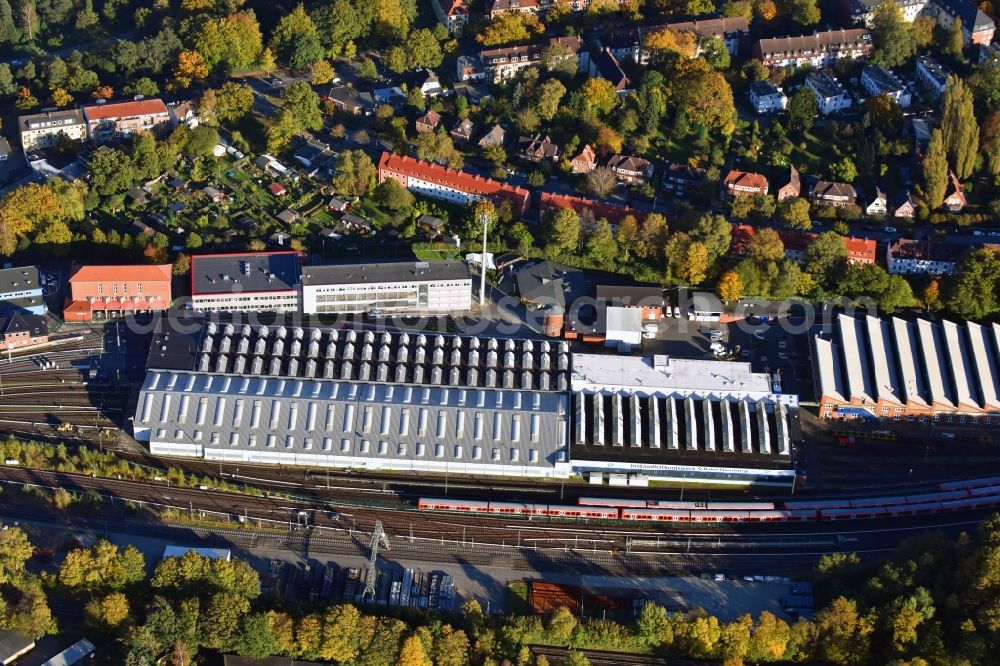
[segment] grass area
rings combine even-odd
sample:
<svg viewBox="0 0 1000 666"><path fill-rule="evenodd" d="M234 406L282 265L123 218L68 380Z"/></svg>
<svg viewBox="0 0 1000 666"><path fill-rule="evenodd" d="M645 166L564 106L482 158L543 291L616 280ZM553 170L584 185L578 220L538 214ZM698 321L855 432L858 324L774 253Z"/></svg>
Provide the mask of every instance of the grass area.
<svg viewBox="0 0 1000 666"><path fill-rule="evenodd" d="M522 580L509 582L506 589L504 606L506 614L521 615L531 615L531 608L528 599L528 583Z"/></svg>
<svg viewBox="0 0 1000 666"><path fill-rule="evenodd" d="M797 165L806 165L806 167L799 170L804 174L822 174L828 165L841 158L831 142L825 142L812 133L806 132L801 140L797 142L793 141L793 149L789 157L789 163Z"/></svg>
<svg viewBox="0 0 1000 666"><path fill-rule="evenodd" d="M415 243L412 247L413 254L418 260L425 261L436 261L454 259L460 259L461 255L457 248L452 244L444 243Z"/></svg>

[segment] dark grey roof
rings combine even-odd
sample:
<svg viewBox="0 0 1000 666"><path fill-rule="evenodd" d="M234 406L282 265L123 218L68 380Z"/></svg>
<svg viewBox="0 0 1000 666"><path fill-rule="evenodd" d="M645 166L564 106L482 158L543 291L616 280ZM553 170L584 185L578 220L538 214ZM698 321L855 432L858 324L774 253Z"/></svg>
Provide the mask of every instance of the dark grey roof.
<svg viewBox="0 0 1000 666"><path fill-rule="evenodd" d="M83 112L79 109L68 109L70 110L53 111L49 111L37 114L25 115L18 118L19 127L21 132L49 128L57 130L64 127L84 124Z"/></svg>
<svg viewBox="0 0 1000 666"><path fill-rule="evenodd" d="M978 5L965 0L934 0L939 9L950 15L961 19L963 27L971 32L992 29L995 25L994 21L980 9Z"/></svg>
<svg viewBox="0 0 1000 666"><path fill-rule="evenodd" d="M48 335L48 329L47 320L43 316L27 313L16 312L4 316L0 316L0 333L5 335L10 334L27 332L34 337Z"/></svg>
<svg viewBox="0 0 1000 666"><path fill-rule="evenodd" d="M422 282L426 281L471 279L469 269L465 262L449 260L429 262L404 262L311 266L305 267L302 278L302 285L309 286L335 284L360 284L386 282Z"/></svg>
<svg viewBox="0 0 1000 666"><path fill-rule="evenodd" d="M757 81L751 84L750 88L754 95L758 97L766 97L772 95L780 94L781 91L773 83L768 80L763 80Z"/></svg>
<svg viewBox="0 0 1000 666"><path fill-rule="evenodd" d="M585 280L582 270L548 261L525 264L516 274L517 287L520 298L528 302L557 309L565 309L566 305L585 294Z"/></svg>
<svg viewBox="0 0 1000 666"><path fill-rule="evenodd" d="M301 262L298 252L262 252L241 254L195 255L191 259L192 295L223 293L228 293L238 290L244 292L256 292L287 291L293 289L299 284L301 275Z"/></svg>
<svg viewBox="0 0 1000 666"><path fill-rule="evenodd" d="M951 74L950 70L928 56L923 55L918 57L917 62L923 69L941 85L944 85Z"/></svg>
<svg viewBox="0 0 1000 666"><path fill-rule="evenodd" d="M15 631L5 630L0 630L0 663L8 663L14 658L20 655L34 647L34 641Z"/></svg>
<svg viewBox="0 0 1000 666"><path fill-rule="evenodd" d="M844 87L831 75L825 72L813 72L808 75L807 82L818 94L824 98L831 98L846 94Z"/></svg>
<svg viewBox="0 0 1000 666"><path fill-rule="evenodd" d="M881 92L893 92L905 89L904 84L891 71L880 65L872 65L865 68L864 73L875 85Z"/></svg>
<svg viewBox="0 0 1000 666"><path fill-rule="evenodd" d="M30 290L35 290L40 288L40 280L38 268L34 266L26 266L6 269L0 269L0 297L5 294Z"/></svg>
<svg viewBox="0 0 1000 666"><path fill-rule="evenodd" d="M596 296L599 301L609 301L619 305L634 306L643 305L649 307L662 307L664 304L663 287L658 285L638 284L625 284L623 285L597 285L596 290Z"/></svg>

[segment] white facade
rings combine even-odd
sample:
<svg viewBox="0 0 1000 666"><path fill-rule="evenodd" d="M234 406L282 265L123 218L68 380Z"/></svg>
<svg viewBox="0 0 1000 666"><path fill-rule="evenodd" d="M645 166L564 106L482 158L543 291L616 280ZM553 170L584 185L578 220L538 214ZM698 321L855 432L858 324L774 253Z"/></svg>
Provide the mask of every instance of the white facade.
<svg viewBox="0 0 1000 666"><path fill-rule="evenodd" d="M824 115L828 115L841 111L850 107L852 102L850 95L839 83L835 78L824 73L819 73L808 76L805 85L812 90L816 98L818 110Z"/></svg>
<svg viewBox="0 0 1000 666"><path fill-rule="evenodd" d="M55 146L62 137L68 140L85 141L87 136L87 126L79 109L74 111L50 112L20 117L19 122L22 147L27 152L39 148L47 148Z"/></svg>
<svg viewBox="0 0 1000 666"><path fill-rule="evenodd" d="M358 313L376 310L386 313L421 312L443 312L466 311L471 309L471 278L461 280L446 280L422 282L384 282L357 284L313 285L303 286L302 301L303 314Z"/></svg>
<svg viewBox="0 0 1000 666"><path fill-rule="evenodd" d="M923 85L936 97L942 95L946 87L951 72L936 62L925 56L917 58L916 74Z"/></svg>
<svg viewBox="0 0 1000 666"><path fill-rule="evenodd" d="M299 312L300 295L297 290L251 293L221 293L197 295L192 296L191 303L192 309L199 312Z"/></svg>
<svg viewBox="0 0 1000 666"><path fill-rule="evenodd" d="M787 105L787 98L779 88L771 85L769 90L765 90L763 86L751 85L749 93L750 102L757 114L771 113L778 112L785 109Z"/></svg>
<svg viewBox="0 0 1000 666"><path fill-rule="evenodd" d="M887 95L891 98L902 108L908 108L911 103L911 93L902 82L890 71L880 66L873 66L864 68L861 79L862 85L871 96L875 97L883 95Z"/></svg>

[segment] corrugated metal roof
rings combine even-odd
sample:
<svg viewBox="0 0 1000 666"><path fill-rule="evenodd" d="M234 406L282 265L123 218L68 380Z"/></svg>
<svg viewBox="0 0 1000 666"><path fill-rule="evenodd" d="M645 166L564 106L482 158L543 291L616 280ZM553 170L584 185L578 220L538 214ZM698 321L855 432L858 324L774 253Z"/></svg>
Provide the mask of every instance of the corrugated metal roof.
<svg viewBox="0 0 1000 666"><path fill-rule="evenodd" d="M920 368L917 353L919 343L915 336L914 326L910 323L895 316L892 321L894 335L901 376L901 395L905 401L920 405L927 405L927 390L923 378L923 374Z"/></svg>
<svg viewBox="0 0 1000 666"><path fill-rule="evenodd" d="M1000 330L1000 324L993 324L992 331L985 327L968 321L967 326L969 338L969 348L972 354L975 376L983 402L983 406L987 409L1000 409L1000 372L997 365L997 358L1000 348L995 337Z"/></svg>
<svg viewBox="0 0 1000 666"><path fill-rule="evenodd" d="M860 329L861 322L849 316L840 314L838 318L841 337L841 349L844 356L844 366L846 370L847 388L850 397L866 401L874 401L871 378L867 358L867 349Z"/></svg>
<svg viewBox="0 0 1000 666"><path fill-rule="evenodd" d="M954 406L951 396L950 383L944 372L945 359L935 326L930 321L921 319L916 322L920 346L920 352L926 372L931 403L935 402L943 405Z"/></svg>
<svg viewBox="0 0 1000 666"><path fill-rule="evenodd" d="M961 329L958 324L950 321L942 321L942 327L944 334L945 349L947 356L947 365L953 381L954 395L957 404L969 406L974 408L979 406L978 391L973 381L974 371L970 363L971 357L965 347Z"/></svg>
<svg viewBox="0 0 1000 666"><path fill-rule="evenodd" d="M889 333L887 321L867 315L865 319L869 345L873 362L875 392L880 399L893 401L901 404L898 381L897 383L895 356Z"/></svg>
<svg viewBox="0 0 1000 666"><path fill-rule="evenodd" d="M821 395L842 401L848 401L845 397L838 351L831 341L816 337L814 341L816 365L819 373L819 382Z"/></svg>

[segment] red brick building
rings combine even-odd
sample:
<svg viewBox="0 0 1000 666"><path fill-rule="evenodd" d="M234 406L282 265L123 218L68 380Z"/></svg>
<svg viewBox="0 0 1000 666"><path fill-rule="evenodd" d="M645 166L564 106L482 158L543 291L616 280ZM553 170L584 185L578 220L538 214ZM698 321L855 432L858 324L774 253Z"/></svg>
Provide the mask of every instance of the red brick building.
<svg viewBox="0 0 1000 666"><path fill-rule="evenodd" d="M139 312L163 311L168 309L172 301L171 288L172 268L170 264L158 265L96 266L75 266L69 281L70 287L70 296L64 311L64 320L69 321L84 321L129 315Z"/></svg>
<svg viewBox="0 0 1000 666"><path fill-rule="evenodd" d="M28 313L14 312L0 317L0 351L7 351L42 344L48 341L48 326L45 317Z"/></svg>
<svg viewBox="0 0 1000 666"><path fill-rule="evenodd" d="M530 194L528 190L459 170L449 169L439 165L392 153L384 152L379 162L378 178L380 183L389 178L396 180L400 185L417 194L463 205L471 201L488 199L498 203L502 201L509 201L516 215L523 215L527 212L530 202Z"/></svg>
<svg viewBox="0 0 1000 666"><path fill-rule="evenodd" d="M143 131L157 132L172 125L172 118L166 105L160 98L116 103L106 103L84 106L82 110L87 126L88 135L91 141L98 144L114 142L126 139Z"/></svg>
<svg viewBox="0 0 1000 666"><path fill-rule="evenodd" d="M542 191L540 202L540 212L542 217L551 212L563 208L573 209L578 215L583 215L588 212L595 219L605 219L613 225L617 225L625 216L635 214L634 208L603 202L597 200L569 195L560 195Z"/></svg>

